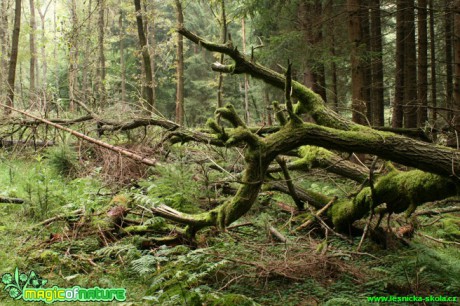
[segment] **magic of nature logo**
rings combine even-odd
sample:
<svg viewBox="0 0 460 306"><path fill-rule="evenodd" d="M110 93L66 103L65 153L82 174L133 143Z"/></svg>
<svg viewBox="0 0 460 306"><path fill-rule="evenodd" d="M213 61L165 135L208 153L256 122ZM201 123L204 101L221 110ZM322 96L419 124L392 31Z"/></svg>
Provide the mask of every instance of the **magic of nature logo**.
<svg viewBox="0 0 460 306"><path fill-rule="evenodd" d="M27 273L20 272L17 267L13 273L6 273L2 275L1 282L5 285L4 289L12 299L34 302L41 301L46 303L79 301L80 302L101 302L122 301L126 301L126 289L122 288L103 288L97 287L87 288L83 288L79 286L74 286L70 288L63 288L56 286L49 288L44 288L48 281L42 278L34 271Z"/></svg>

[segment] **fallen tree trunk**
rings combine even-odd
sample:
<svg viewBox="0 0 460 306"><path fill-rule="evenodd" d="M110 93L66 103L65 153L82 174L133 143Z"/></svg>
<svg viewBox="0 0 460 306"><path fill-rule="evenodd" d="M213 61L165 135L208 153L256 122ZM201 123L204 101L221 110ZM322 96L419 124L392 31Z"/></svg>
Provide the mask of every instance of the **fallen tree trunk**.
<svg viewBox="0 0 460 306"><path fill-rule="evenodd" d="M24 203L24 200L22 199L16 198L0 197L0 203L11 204L20 204Z"/></svg>
<svg viewBox="0 0 460 306"><path fill-rule="evenodd" d="M110 150L118 153L122 155L133 159L150 166L153 166L157 164L156 160L141 156L135 153L126 150L116 146L106 143L83 134L61 125L50 121L46 119L40 118L28 113L6 105L0 103L0 106L14 111L22 114L26 116L42 122L46 124L67 132L79 138L95 144L103 147Z"/></svg>
<svg viewBox="0 0 460 306"><path fill-rule="evenodd" d="M187 225L186 233L192 237L196 231L204 227L213 225L224 228L247 212L256 200L269 165L277 157L307 144L347 152L368 153L428 172L416 170L407 172L393 171L379 179L372 187L363 188L354 199L344 199L336 201L326 213L339 231L347 231L353 222L360 219L383 203L388 206L380 212L395 213L406 211L409 216L420 203L441 199L456 194L459 177L455 174L460 173L460 152L449 148L422 142L388 132L374 130L367 127L358 125L340 116L326 106L319 96L298 82L291 82L289 74L285 79L282 75L246 59L237 49L224 45L211 43L181 27L178 31L187 38L209 50L227 54L236 62L232 65L213 64L213 69L220 72L233 73L247 73L279 88L285 87L286 99L286 107L289 117L279 130L263 138L251 131L237 115L233 107L229 105L216 111L216 116L231 122L233 129L224 128L215 120L208 120L208 126L220 142L229 147L245 144L245 168L239 189L235 197L209 212L196 215L189 215L178 212L172 212L163 205L160 211L154 205L153 212ZM311 115L317 124L303 122L299 116L305 113ZM294 108L290 102L290 92L300 100ZM323 206L327 204L325 198L318 201L324 201Z"/></svg>
<svg viewBox="0 0 460 306"><path fill-rule="evenodd" d="M56 144L52 141L48 141L32 140L14 140L0 139L0 148L6 147L10 147L18 145L29 146L44 147L53 146Z"/></svg>

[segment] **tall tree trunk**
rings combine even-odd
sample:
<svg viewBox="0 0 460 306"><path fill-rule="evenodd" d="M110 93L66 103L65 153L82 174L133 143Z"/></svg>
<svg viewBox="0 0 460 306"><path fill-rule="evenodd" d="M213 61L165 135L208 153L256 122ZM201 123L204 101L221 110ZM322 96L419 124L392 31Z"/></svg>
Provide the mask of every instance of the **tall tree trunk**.
<svg viewBox="0 0 460 306"><path fill-rule="evenodd" d="M79 28L76 9L76 0L71 0L71 9L70 7L71 12L72 32L70 36L69 43L69 69L68 74L69 96L69 103L70 111L73 112L75 105L75 95L77 79L77 73L78 45L78 26Z"/></svg>
<svg viewBox="0 0 460 306"><path fill-rule="evenodd" d="M415 9L414 0L406 0L407 4L405 12L405 38L404 40L405 44L404 53L405 57L404 74L404 126L407 128L413 128L417 127L417 64L416 55L415 32L415 15L414 11Z"/></svg>
<svg viewBox="0 0 460 306"><path fill-rule="evenodd" d="M404 23L405 17L406 4L405 0L397 0L396 27L396 54L395 91L395 95L393 105L392 123L392 127L397 128L401 128L403 124L403 115L404 89L404 65L405 59L404 55L405 43L405 30Z"/></svg>
<svg viewBox="0 0 460 306"><path fill-rule="evenodd" d="M352 45L351 56L352 82L352 120L357 123L365 125L367 123L366 119L365 80L365 72L362 51L360 47L363 42L361 18L361 0L347 0L347 8L349 19L349 39Z"/></svg>
<svg viewBox="0 0 460 306"><path fill-rule="evenodd" d="M45 20L46 14L53 0L49 0L44 10L39 9L37 10L40 17L41 24L41 39L42 43L41 46L41 63L42 67L41 88L46 91L47 83L47 71L48 65L47 67L46 45L46 41ZM55 41L57 41L56 30L56 3L55 6L54 12L55 36ZM54 44L54 47L55 51L57 47L56 45L58 44ZM56 58L56 54L54 54L54 58ZM43 101L44 104L47 101Z"/></svg>
<svg viewBox="0 0 460 306"><path fill-rule="evenodd" d="M29 36L30 54L30 58L29 77L30 81L29 90L29 94L30 104L32 105L34 99L36 84L36 67L37 59L35 45L35 34L36 30L35 11L35 7L34 0L29 0L30 12L30 32Z"/></svg>
<svg viewBox="0 0 460 306"><path fill-rule="evenodd" d="M155 110L155 103L153 95L152 84L153 80L151 66L150 56L149 51L147 45L147 39L144 30L141 2L140 0L134 0L136 15L137 27L140 45L142 52L143 63L145 79L145 85L143 86L147 101L147 111L151 113Z"/></svg>
<svg viewBox="0 0 460 306"><path fill-rule="evenodd" d="M451 4L452 0L445 0L445 46L446 68L446 107L448 110L447 117L450 122L453 116L452 112L453 90L453 84L452 51L452 19Z"/></svg>
<svg viewBox="0 0 460 306"><path fill-rule="evenodd" d="M362 60L365 77L364 78L364 100L366 104L366 116L368 122L372 122L372 113L373 113L371 101L372 74L371 67L372 69L371 54L371 40L369 10L369 3L365 1L361 1L360 11L361 19L362 41L362 55L363 59Z"/></svg>
<svg viewBox="0 0 460 306"><path fill-rule="evenodd" d="M264 90L264 99L266 107L266 123L268 126L272 126L273 122L272 121L272 112L271 112L273 107L272 107L269 94L269 91L267 87L265 87Z"/></svg>
<svg viewBox="0 0 460 306"><path fill-rule="evenodd" d="M98 0L98 8L99 6L98 13L99 13L98 20L98 65L97 76L98 74L97 83L98 105L102 107L106 107L106 97L105 80L106 76L105 55L104 47L105 31L105 14L106 0Z"/></svg>
<svg viewBox="0 0 460 306"><path fill-rule="evenodd" d="M460 0L454 0L454 10L453 8L454 15L454 64L455 82L453 100L453 119L454 127L456 131L455 144L457 148L459 148L460 128Z"/></svg>
<svg viewBox="0 0 460 306"><path fill-rule="evenodd" d="M7 61L7 57L6 57L8 46L8 19L7 8L8 4L6 0L1 2L0 11L0 69L0 99L3 100L4 98L5 80L4 76L6 75Z"/></svg>
<svg viewBox="0 0 460 306"><path fill-rule="evenodd" d="M434 26L435 24L434 17L433 0L429 0L429 11L430 21L429 25L430 31L430 67L431 97L431 104L432 108L431 117L432 122L435 123L437 119L437 91L436 62L435 33Z"/></svg>
<svg viewBox="0 0 460 306"><path fill-rule="evenodd" d="M418 102L419 106L418 111L418 127L424 126L428 118L427 113L428 85L428 65L427 52L428 48L427 29L427 0L418 0L418 16L417 20L418 20L417 26L418 30L418 75L417 79L418 95Z"/></svg>
<svg viewBox="0 0 460 306"><path fill-rule="evenodd" d="M383 52L382 47L381 19L380 8L380 0L372 0L370 4L371 6L371 40L372 62L372 75L371 98L372 117L371 118L372 125L377 126L384 126L384 105L383 62L382 56Z"/></svg>
<svg viewBox="0 0 460 306"><path fill-rule="evenodd" d="M221 0L221 39L223 44L227 43L227 24L225 8L225 0ZM217 103L217 107L219 108L223 106L223 82L224 76L222 72L220 72L218 78L218 90ZM220 63L223 64L224 62L224 55L222 52L220 55Z"/></svg>
<svg viewBox="0 0 460 306"><path fill-rule="evenodd" d="M119 29L119 44L120 56L121 78L121 103L124 109L125 106L126 100L126 71L124 53L124 33L123 16L122 1L120 0L119 3L119 25L118 23Z"/></svg>
<svg viewBox="0 0 460 306"><path fill-rule="evenodd" d="M322 26L323 22L321 20L323 13L322 4L320 0L313 1L304 1L299 4L299 13L300 23L306 44L313 47L317 47L323 40ZM314 58L312 58L305 64L304 73L304 84L311 88L315 92L320 95L325 102L327 102L326 82L324 65L321 61Z"/></svg>
<svg viewBox="0 0 460 306"><path fill-rule="evenodd" d="M155 62L156 52L156 48L155 27L155 18L152 18L149 23L148 30L150 39L148 45L150 46L149 51L151 62L152 86L151 84L152 92L152 93L154 104L156 100L156 77L155 68L156 60ZM154 14L154 8L152 8L149 10L152 15Z"/></svg>
<svg viewBox="0 0 460 306"><path fill-rule="evenodd" d="M9 65L8 77L7 82L8 86L7 91L7 105L12 107L14 106L15 88L16 67L18 55L19 36L20 32L21 12L21 0L15 0L15 14L12 39L11 53ZM5 114L8 115L11 113L11 109L5 109Z"/></svg>
<svg viewBox="0 0 460 306"><path fill-rule="evenodd" d="M176 72L177 78L176 101L176 121L179 125L183 125L184 121L184 67L183 44L183 36L178 33L177 36L177 55ZM184 22L183 17L182 6L180 0L175 0L176 7L176 11L177 23L179 28L183 27Z"/></svg>
<svg viewBox="0 0 460 306"><path fill-rule="evenodd" d="M248 77L245 73L244 78L244 100L245 118L246 124L249 124L250 117L249 104L249 99L248 95L249 87L249 82ZM242 38L243 50L243 54L246 54L246 39L245 20L243 16L242 21Z"/></svg>
<svg viewBox="0 0 460 306"><path fill-rule="evenodd" d="M92 60L89 60L90 56L90 47L91 41L86 38L83 42L83 49L82 53L84 58L88 59L82 66L81 70L82 76L82 98L85 103L89 102L92 90L92 82L90 82L91 74ZM86 21L85 35L89 36L92 31L92 0L88 1L87 12L84 17Z"/></svg>

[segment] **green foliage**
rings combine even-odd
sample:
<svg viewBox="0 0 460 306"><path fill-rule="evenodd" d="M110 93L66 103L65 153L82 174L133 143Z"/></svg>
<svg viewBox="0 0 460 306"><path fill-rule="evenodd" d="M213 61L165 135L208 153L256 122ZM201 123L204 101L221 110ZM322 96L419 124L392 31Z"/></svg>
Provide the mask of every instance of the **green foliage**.
<svg viewBox="0 0 460 306"><path fill-rule="evenodd" d="M323 305L326 306L352 306L356 305L356 302L346 298L334 298L329 300Z"/></svg>
<svg viewBox="0 0 460 306"><path fill-rule="evenodd" d="M77 155L75 151L67 144L62 144L47 150L47 158L48 156L50 166L59 174L65 177L71 177L76 175L78 167L77 160Z"/></svg>
<svg viewBox="0 0 460 306"><path fill-rule="evenodd" d="M135 196L137 200L149 202L150 199L150 205L155 205L162 203L184 212L198 212L199 210L196 204L201 193L200 190L200 184L196 181L193 178L195 174L192 167L186 167L184 161L180 161L175 163L170 163L162 166L160 165L155 168L156 174L147 180L139 183L142 186L146 188L147 196L141 195L137 195Z"/></svg>
<svg viewBox="0 0 460 306"><path fill-rule="evenodd" d="M194 301L193 306L198 301L209 298L210 288L202 285L206 280L211 278L218 270L227 264L227 260L219 260L206 253L206 249L191 250L184 246L178 246L171 248L163 246L156 251L154 255L146 255L132 262L132 269L141 276L153 274L151 286L147 293L150 295L143 298L153 301L162 305L175 305L178 303L187 303Z"/></svg>

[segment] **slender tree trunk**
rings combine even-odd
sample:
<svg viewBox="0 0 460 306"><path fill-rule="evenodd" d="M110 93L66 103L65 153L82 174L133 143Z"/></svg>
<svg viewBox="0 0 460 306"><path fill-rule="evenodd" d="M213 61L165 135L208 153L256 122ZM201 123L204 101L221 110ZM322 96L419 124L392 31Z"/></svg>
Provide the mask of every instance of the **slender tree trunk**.
<svg viewBox="0 0 460 306"><path fill-rule="evenodd" d="M151 113L155 108L155 102L153 99L152 83L153 81L151 70L151 66L150 57L147 45L147 39L144 30L143 19L142 15L141 0L134 0L136 15L137 27L140 45L142 51L143 63L145 79L144 91L146 95L147 101L147 111Z"/></svg>
<svg viewBox="0 0 460 306"><path fill-rule="evenodd" d="M372 72L371 49L371 40L369 10L369 2L361 1L360 12L361 18L362 44L359 48L362 48L362 62L365 76L364 79L364 100L366 104L366 113L367 121L372 123L372 117L373 111L371 102L372 82Z"/></svg>
<svg viewBox="0 0 460 306"><path fill-rule="evenodd" d="M428 48L427 27L427 0L418 0L418 16L417 20L418 34L418 75L417 79L418 95L418 102L419 106L418 111L418 127L424 126L428 118L427 113L428 85L428 63L427 52Z"/></svg>
<svg viewBox="0 0 460 306"><path fill-rule="evenodd" d="M273 122L272 121L272 115L271 110L272 112L272 107L269 94L268 88L265 88L264 91L264 97L266 108L266 122L268 126L272 126Z"/></svg>
<svg viewBox="0 0 460 306"><path fill-rule="evenodd" d="M404 89L404 65L405 59L404 55L405 43L405 30L404 23L405 17L406 4L405 0L397 0L396 27L396 57L395 94L393 105L392 123L392 127L397 128L401 128L403 124L403 115Z"/></svg>
<svg viewBox="0 0 460 306"><path fill-rule="evenodd" d="M68 74L69 96L69 103L70 111L73 112L75 105L75 95L77 79L76 74L77 76L77 69L78 49L77 44L78 46L78 22L76 8L76 0L71 0L71 9L70 7L71 12L72 32L69 41L69 69Z"/></svg>
<svg viewBox="0 0 460 306"><path fill-rule="evenodd" d="M454 15L454 64L455 82L453 98L453 121L456 132L455 143L456 146L459 147L460 129L460 0L454 0L454 10L453 8Z"/></svg>
<svg viewBox="0 0 460 306"><path fill-rule="evenodd" d="M119 38L120 62L121 70L121 103L124 109L125 106L126 100L126 71L124 55L124 33L123 16L122 1L120 0L119 3L119 31L120 29Z"/></svg>
<svg viewBox="0 0 460 306"><path fill-rule="evenodd" d="M90 95L92 91L92 82L90 82L91 76L90 77L91 72L92 62L90 54L90 45L91 41L86 38L83 42L83 58L88 59L88 60L84 62L81 66L82 76L82 98L85 103L88 103L90 99ZM85 35L89 36L92 31L92 1L90 0L87 7L87 15L83 17L86 19Z"/></svg>
<svg viewBox="0 0 460 306"><path fill-rule="evenodd" d="M176 121L179 125L183 125L184 121L184 66L183 43L183 37L181 34L177 34L177 57L176 70L177 78L176 101ZM184 22L183 17L182 6L180 0L175 0L176 7L176 11L177 23L179 28L183 27Z"/></svg>
<svg viewBox="0 0 460 306"><path fill-rule="evenodd" d="M382 53L383 55L382 44L381 19L380 8L380 0L371 0L371 50L373 55L372 58L372 80L371 95L372 115L371 119L374 126L384 126L384 86L383 81L384 77L383 70L383 64Z"/></svg>
<svg viewBox="0 0 460 306"><path fill-rule="evenodd" d="M106 107L106 97L105 80L106 76L105 55L104 47L105 33L105 14L106 0L98 0L98 14L99 12L98 21L98 65L97 76L98 74L97 83L98 105L102 107Z"/></svg>
<svg viewBox="0 0 460 306"><path fill-rule="evenodd" d="M453 116L452 110L453 92L453 74L452 61L453 63L452 54L452 14L451 9L452 9L450 5L452 0L445 0L445 47L446 69L446 108L449 109L447 113L447 117L450 122Z"/></svg>
<svg viewBox="0 0 460 306"><path fill-rule="evenodd" d="M18 55L19 36L20 32L21 10L21 0L15 0L15 14L12 39L11 53L9 65L8 77L7 84L8 82L7 95L7 105L12 107L14 106L15 88L16 67ZM11 109L5 109L5 114L8 115L11 113Z"/></svg>
<svg viewBox="0 0 460 306"><path fill-rule="evenodd" d="M149 44L150 48L149 49L149 54L151 59L151 63L152 85L152 92L153 100L155 103L156 99L156 77L155 68L156 60L155 62L156 52L156 48L155 27L155 18L151 18L153 19L149 22L149 38L150 36ZM150 12L153 16L154 12L154 8L150 8Z"/></svg>
<svg viewBox="0 0 460 306"><path fill-rule="evenodd" d="M53 0L49 0L43 12L39 9L37 10L40 17L41 27L41 42L42 40L41 49L41 63L42 67L41 88L46 91L47 85L47 71L48 65L47 67L46 45L46 41L45 20L46 14ZM55 18L56 12L56 3L55 5L54 15L55 33L55 41L57 41L56 36L56 16ZM57 49L56 44L54 44L54 49ZM56 58L56 54L54 54L54 58ZM47 101L43 101L44 104Z"/></svg>
<svg viewBox="0 0 460 306"><path fill-rule="evenodd" d="M245 74L244 77L244 100L245 118L246 124L249 124L250 117L249 104L249 99L248 95L249 87L249 82L247 74ZM246 19L242 18L242 38L243 50L243 54L246 54L246 35L245 24L245 20Z"/></svg>
<svg viewBox="0 0 460 306"><path fill-rule="evenodd" d="M8 4L6 0L1 2L0 11L0 46L1 44L0 51L0 99L3 100L4 98L5 86L4 81L5 83L5 79L7 64L7 57L6 57L8 46L8 19L7 8Z"/></svg>
<svg viewBox="0 0 460 306"><path fill-rule="evenodd" d="M361 0L347 0L347 8L349 19L349 39L352 45L351 56L352 82L352 120L357 123L365 125L367 123L366 119L365 80L365 72L363 60L363 55L360 46L363 43L361 17Z"/></svg>
<svg viewBox="0 0 460 306"><path fill-rule="evenodd" d="M221 0L221 39L224 45L227 41L227 24L225 8L225 0ZM217 103L217 107L219 108L223 106L223 82L224 76L222 72L220 72L218 78L218 90ZM224 60L224 55L222 52L220 55L220 63L223 64Z"/></svg>
<svg viewBox="0 0 460 306"><path fill-rule="evenodd" d="M405 11L405 47L404 51L405 56L404 75L404 126L407 128L413 128L417 127L417 62L416 55L415 32L415 9L414 0L406 0L407 4L407 7Z"/></svg>
<svg viewBox="0 0 460 306"><path fill-rule="evenodd" d="M431 117L432 122L435 123L437 119L437 87L436 64L436 59L435 36L434 24L435 25L434 17L433 0L429 0L429 11L430 21L429 25L430 31L430 64L431 72L430 70L431 93L431 104L432 108Z"/></svg>
<svg viewBox="0 0 460 306"><path fill-rule="evenodd" d="M34 98L35 91L36 85L36 65L37 61L35 45L35 34L36 30L35 11L35 7L34 0L29 0L30 12L30 29L29 39L30 51L30 56L29 79L30 77L29 94L30 104L32 105Z"/></svg>

